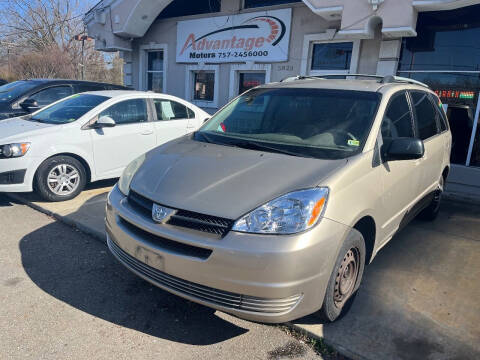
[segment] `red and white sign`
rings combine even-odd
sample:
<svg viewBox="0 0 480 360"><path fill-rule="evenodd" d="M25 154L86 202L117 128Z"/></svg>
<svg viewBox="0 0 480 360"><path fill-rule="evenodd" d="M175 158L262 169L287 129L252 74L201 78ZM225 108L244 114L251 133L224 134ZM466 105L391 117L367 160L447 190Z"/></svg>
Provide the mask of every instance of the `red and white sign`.
<svg viewBox="0 0 480 360"><path fill-rule="evenodd" d="M262 62L279 62L288 60L288 54L291 24L292 8L277 10L242 14L231 16L212 17L178 22L177 29L177 38L176 61L183 63L211 62L211 63L255 61Z"/></svg>

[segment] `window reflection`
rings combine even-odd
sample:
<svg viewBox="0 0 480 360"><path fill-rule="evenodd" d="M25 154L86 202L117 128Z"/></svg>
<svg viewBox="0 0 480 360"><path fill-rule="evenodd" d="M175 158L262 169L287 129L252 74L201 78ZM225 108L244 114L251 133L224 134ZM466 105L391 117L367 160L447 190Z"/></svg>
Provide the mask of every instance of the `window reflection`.
<svg viewBox="0 0 480 360"><path fill-rule="evenodd" d="M399 65L399 71L414 70L433 70L480 71L480 17L480 4L451 11L423 12L419 14L417 24L418 37L404 38Z"/></svg>

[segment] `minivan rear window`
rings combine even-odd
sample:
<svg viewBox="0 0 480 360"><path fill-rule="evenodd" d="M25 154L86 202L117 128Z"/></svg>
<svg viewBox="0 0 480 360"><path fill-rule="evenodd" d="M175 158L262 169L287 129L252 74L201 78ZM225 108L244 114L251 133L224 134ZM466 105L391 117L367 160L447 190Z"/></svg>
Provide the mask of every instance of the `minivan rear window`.
<svg viewBox="0 0 480 360"><path fill-rule="evenodd" d="M248 146L268 145L272 151L289 152L293 155L324 158L343 158L357 153L362 150L369 133L379 105L381 94L374 92L301 88L261 88L252 90L237 98L213 116L211 120L202 127L195 138L200 141L218 142L241 147L248 141Z"/></svg>

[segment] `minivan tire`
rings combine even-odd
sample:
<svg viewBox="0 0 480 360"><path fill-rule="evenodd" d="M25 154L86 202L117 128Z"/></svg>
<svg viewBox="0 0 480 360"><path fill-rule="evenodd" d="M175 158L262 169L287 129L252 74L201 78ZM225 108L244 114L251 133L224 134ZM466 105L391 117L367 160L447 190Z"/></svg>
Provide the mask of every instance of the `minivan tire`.
<svg viewBox="0 0 480 360"><path fill-rule="evenodd" d="M345 240L340 250L328 283L322 307L316 314L322 320L326 322L332 322L348 311L354 299L362 279L365 265L366 252L364 239L362 235L359 231L352 229ZM350 270L346 270L346 266L350 266Z"/></svg>
<svg viewBox="0 0 480 360"><path fill-rule="evenodd" d="M73 157L59 155L61 156L54 156L44 161L37 170L34 181L34 188L44 200L52 202L57 202L69 200L74 198L85 188L87 181L86 170L82 163ZM54 191L49 184L49 175L53 176L58 173L59 179L64 170L56 170L59 169L66 169L65 174L77 174L78 177L73 178L69 180L74 184L72 191L66 191L62 194Z"/></svg>
<svg viewBox="0 0 480 360"><path fill-rule="evenodd" d="M439 213L442 197L444 189L444 177L442 176L439 181L439 188L435 191L434 196L430 204L418 214L418 218L425 221L432 221L436 219Z"/></svg>

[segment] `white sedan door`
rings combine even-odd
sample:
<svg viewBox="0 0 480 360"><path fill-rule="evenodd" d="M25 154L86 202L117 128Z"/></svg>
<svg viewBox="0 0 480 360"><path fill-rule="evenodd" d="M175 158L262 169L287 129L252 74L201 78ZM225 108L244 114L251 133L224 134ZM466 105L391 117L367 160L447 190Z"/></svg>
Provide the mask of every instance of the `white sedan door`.
<svg viewBox="0 0 480 360"><path fill-rule="evenodd" d="M98 179L119 177L126 166L134 159L155 147L156 141L154 130L154 124L148 120L147 99L129 99L116 103L100 113L98 117L107 116L111 117L116 123L114 127L105 127L98 129L91 129L96 174Z"/></svg>
<svg viewBox="0 0 480 360"><path fill-rule="evenodd" d="M195 118L195 113L186 106L178 102L168 99L153 98L152 100L156 111L156 118L154 123L157 145L160 145L171 140L179 137L196 130L197 126L197 122Z"/></svg>

